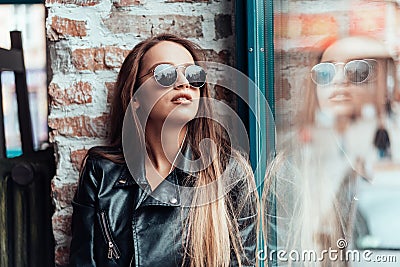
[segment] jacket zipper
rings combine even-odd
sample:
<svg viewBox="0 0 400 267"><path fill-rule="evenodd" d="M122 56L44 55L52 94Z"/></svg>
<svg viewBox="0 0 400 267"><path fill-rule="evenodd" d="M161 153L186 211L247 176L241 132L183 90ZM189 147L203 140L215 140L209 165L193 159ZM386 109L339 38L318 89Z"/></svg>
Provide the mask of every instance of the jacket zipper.
<svg viewBox="0 0 400 267"><path fill-rule="evenodd" d="M121 258L120 257L118 250L116 248L115 244L113 243L111 235L109 231L107 222L106 215L104 211L103 210L100 214L101 216L101 220L106 237L108 245L108 259L112 259L114 257L117 259Z"/></svg>

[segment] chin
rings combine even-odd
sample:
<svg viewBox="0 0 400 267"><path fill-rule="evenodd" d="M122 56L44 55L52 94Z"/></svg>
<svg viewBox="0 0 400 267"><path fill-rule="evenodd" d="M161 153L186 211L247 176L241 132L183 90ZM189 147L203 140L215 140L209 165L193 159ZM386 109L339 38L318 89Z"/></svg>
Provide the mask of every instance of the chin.
<svg viewBox="0 0 400 267"><path fill-rule="evenodd" d="M187 123L195 118L196 113L188 112L175 112L166 118L165 119L164 123L173 124L183 125Z"/></svg>
<svg viewBox="0 0 400 267"><path fill-rule="evenodd" d="M167 121L176 122L187 122L195 118L197 113L197 108L185 106L180 106L178 107L173 109L166 118Z"/></svg>
<svg viewBox="0 0 400 267"><path fill-rule="evenodd" d="M350 103L328 103L330 104L326 105L320 107L322 112L326 114L331 114L329 115L333 118L342 117L351 117L355 115L357 110L357 109L354 104Z"/></svg>
<svg viewBox="0 0 400 267"><path fill-rule="evenodd" d="M193 119L193 117L181 117L177 118L169 118L167 119L169 120L164 122L167 123L169 125L183 126Z"/></svg>
<svg viewBox="0 0 400 267"><path fill-rule="evenodd" d="M333 111L333 113L337 116L343 116L350 117L355 115L356 111L355 112L355 107L352 105L336 105L332 107Z"/></svg>

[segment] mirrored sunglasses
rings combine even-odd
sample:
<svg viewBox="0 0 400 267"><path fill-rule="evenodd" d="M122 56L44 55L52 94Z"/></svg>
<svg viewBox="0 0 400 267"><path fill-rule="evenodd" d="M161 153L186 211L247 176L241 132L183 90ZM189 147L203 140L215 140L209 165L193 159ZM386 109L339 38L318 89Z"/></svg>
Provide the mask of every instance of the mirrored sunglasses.
<svg viewBox="0 0 400 267"><path fill-rule="evenodd" d="M337 65L344 65L343 71L345 78L349 81L353 83L362 83L366 81L372 77L373 70L376 64L376 60L372 59L362 59L360 60L353 60L346 63L336 63L326 62L320 63L314 66L311 70L311 78L314 83L318 85L326 85L330 84L333 80L337 72Z"/></svg>
<svg viewBox="0 0 400 267"><path fill-rule="evenodd" d="M154 78L159 85L163 87L169 87L175 84L178 78L178 74L177 69L180 68L184 68L184 74L186 79L192 87L199 88L205 84L206 80L206 72L201 66L192 64L192 65L183 66L183 65L178 66L174 66L171 64L164 63L158 65L151 71L147 73L139 78L140 79L151 73L153 73Z"/></svg>

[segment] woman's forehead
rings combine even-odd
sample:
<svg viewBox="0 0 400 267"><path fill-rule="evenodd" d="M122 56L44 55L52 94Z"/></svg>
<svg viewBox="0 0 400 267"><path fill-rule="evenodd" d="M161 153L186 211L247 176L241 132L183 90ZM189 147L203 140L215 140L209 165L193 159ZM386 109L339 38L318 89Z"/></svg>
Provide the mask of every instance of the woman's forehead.
<svg viewBox="0 0 400 267"><path fill-rule="evenodd" d="M177 65L185 64L189 63L193 63L193 58L190 52L183 46L177 43L169 41L162 41L149 49L144 55L142 60L144 68L147 68L155 64L168 62Z"/></svg>
<svg viewBox="0 0 400 267"><path fill-rule="evenodd" d="M391 57L384 44L374 39L367 37L349 37L340 40L334 43L326 49L322 56L321 61L346 62L352 59L363 59L370 58L368 59L381 58L389 58Z"/></svg>

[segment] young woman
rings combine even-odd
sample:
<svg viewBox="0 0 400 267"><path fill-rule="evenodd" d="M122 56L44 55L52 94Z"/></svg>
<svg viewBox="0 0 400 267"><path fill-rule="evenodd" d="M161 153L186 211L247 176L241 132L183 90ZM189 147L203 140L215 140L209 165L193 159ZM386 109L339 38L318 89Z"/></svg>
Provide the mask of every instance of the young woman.
<svg viewBox="0 0 400 267"><path fill-rule="evenodd" d="M206 81L206 71L196 63L205 59L199 47L190 41L168 34L163 34L144 41L135 46L122 65L115 88L115 94L111 109L108 146L93 148L89 150L81 172L77 191L73 201L72 236L70 259L70 266L216 266L254 266L257 243L257 195L251 169L243 156L231 147L224 130L207 116L214 111L207 100L210 94ZM213 146L200 149L200 143L205 139L213 141ZM193 162L200 162L203 167L193 171Z"/></svg>

